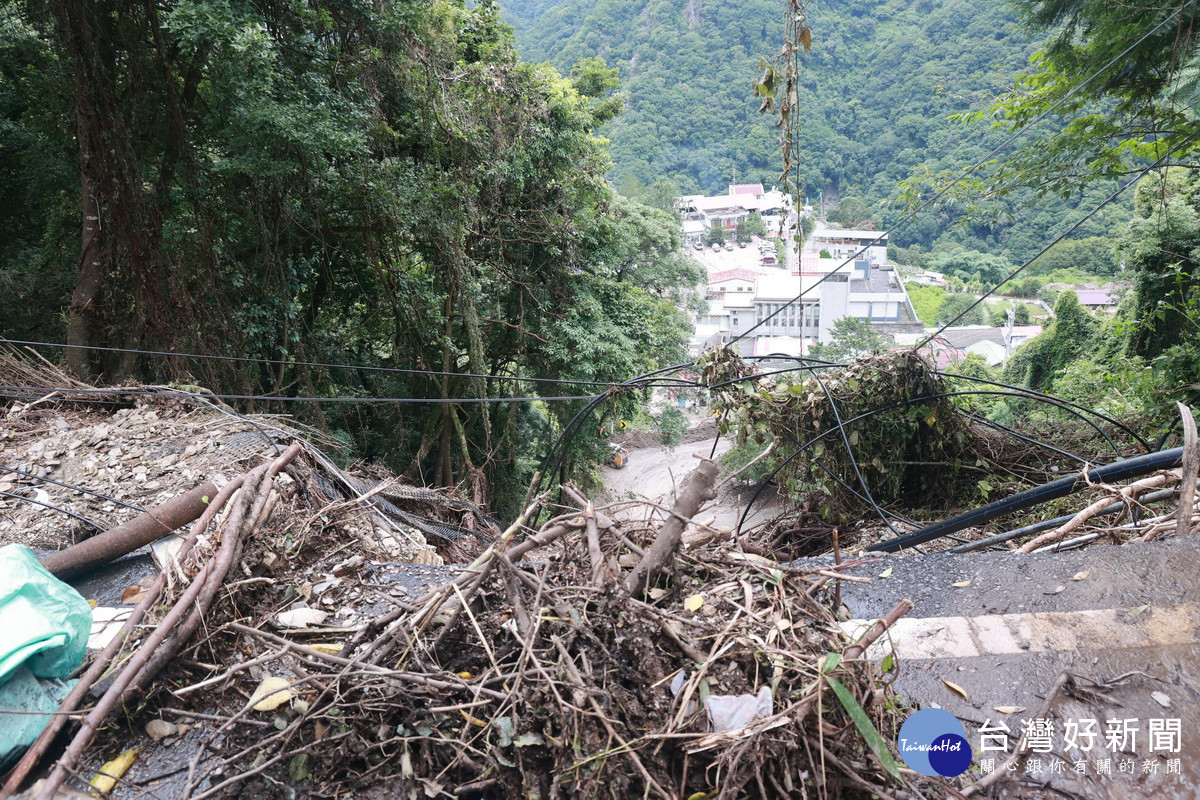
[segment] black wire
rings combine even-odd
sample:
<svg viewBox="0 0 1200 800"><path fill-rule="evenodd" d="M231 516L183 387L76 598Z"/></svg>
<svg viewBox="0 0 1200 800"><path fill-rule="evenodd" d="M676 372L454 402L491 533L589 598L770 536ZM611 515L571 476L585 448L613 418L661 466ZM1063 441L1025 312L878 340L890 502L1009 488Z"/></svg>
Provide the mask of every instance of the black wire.
<svg viewBox="0 0 1200 800"><path fill-rule="evenodd" d="M386 367L259 358L135 349L7 339L0 336L0 342L17 345L49 347L186 358L193 359L325 368L422 375L437 377L460 377L538 383L607 386L611 383L596 381L509 376Z"/></svg>
<svg viewBox="0 0 1200 800"><path fill-rule="evenodd" d="M1182 422L1182 417L1177 414L1165 428L1153 450L1161 450L1172 435L1175 429ZM1194 405L1200 398L1200 394L1193 394L1186 404L1189 406Z"/></svg>
<svg viewBox="0 0 1200 800"><path fill-rule="evenodd" d="M373 397L369 398L285 396L225 394L214 393L206 396L218 399L272 402L355 403L377 404L381 403L410 404L454 404L582 400L590 400L606 395L566 396L485 397L459 398L395 398ZM50 392L129 396L177 397L195 397L189 393L171 389L150 390L115 388L89 388L10 386L0 386L0 391L45 391Z"/></svg>
<svg viewBox="0 0 1200 800"><path fill-rule="evenodd" d="M1052 247L1063 240L1108 205L1114 201L1127 189L1135 184L1152 171L1160 166L1175 152L1197 136L1194 134L1187 136L1151 165L1141 170L1133 177L1120 186L1102 202L1059 235L993 287L984 292L977 300L912 348L915 351L926 345L969 312L974 309L999 288L1013 279L1044 254Z"/></svg>
<svg viewBox="0 0 1200 800"><path fill-rule="evenodd" d="M1080 404L1020 386L973 376L935 370L936 374L946 377L968 380L1018 391L1035 398L1055 401L1085 413L1089 413L1123 431L1149 452L1152 452L1162 448L1151 448L1147 441L1133 430L1121 422L1093 409Z"/></svg>
<svg viewBox="0 0 1200 800"><path fill-rule="evenodd" d="M873 496L862 474L848 437L837 403L822 377L814 372L813 376L825 393L830 408L834 415L837 429L841 437L856 478L868 502L884 524L895 534L900 535L898 531L887 518Z"/></svg>
<svg viewBox="0 0 1200 800"><path fill-rule="evenodd" d="M38 505L53 510L57 511L72 517L85 523L100 531L105 531L104 527L80 515L63 508L35 499L12 493L5 491L0 491L0 495L13 498Z"/></svg>
<svg viewBox="0 0 1200 800"><path fill-rule="evenodd" d="M820 468L830 477L844 488L852 493L862 501L867 503L867 499L860 494L851 486L841 478L834 473L831 469L822 462L814 459L813 463ZM880 510L892 518L915 528L920 527L918 523L908 518L880 506ZM801 448L801 444L798 439L789 431L782 431L797 448Z"/></svg>
<svg viewBox="0 0 1200 800"><path fill-rule="evenodd" d="M823 363L816 365L802 365L765 372L728 380L714 385L708 388L715 390L738 382L800 371L812 371L826 369L833 367L843 367L847 364L835 364Z"/></svg>
<svg viewBox="0 0 1200 800"><path fill-rule="evenodd" d="M782 469L796 457L805 452L807 448L801 447L790 456L782 462L768 475L761 480L741 516L737 526L739 530L744 526L754 505L768 485ZM867 499L822 462L814 459L813 463L820 468L831 478L846 490L865 503ZM883 512L902 522L911 525L915 528L920 527L917 523L911 521L886 509L882 509ZM796 439L789 434L789 438Z"/></svg>
<svg viewBox="0 0 1200 800"><path fill-rule="evenodd" d="M986 425L1009 435L1021 441L1048 449L1057 454L1084 464L1090 464L1091 460L1057 447L1037 438L1021 433L973 412L968 412L969 416L980 424Z"/></svg>
<svg viewBox="0 0 1200 800"><path fill-rule="evenodd" d="M61 402L71 403L94 404L100 404L122 406L130 406L130 401L116 401L86 398L61 398ZM48 395L44 394L18 394L6 392L0 392L0 397L5 397L17 400L33 401L43 399Z"/></svg>
<svg viewBox="0 0 1200 800"><path fill-rule="evenodd" d="M25 477L55 485L64 488L96 497L139 512L145 511L140 507L94 491L81 487L61 482L45 477L36 475L17 469L0 465L0 470L17 474Z"/></svg>
<svg viewBox="0 0 1200 800"><path fill-rule="evenodd" d="M1039 392L1010 384L972 376L933 370L934 374L946 377L963 379L1006 388L1013 391L994 393L1000 395L1021 397L1053 404L1083 421L1095 430L1119 456L1120 449L1105 431L1073 409L1093 415L1100 419L1113 425L1128 434L1143 447L1149 447L1144 439L1126 425L1106 415L1082 405ZM769 375L783 374L813 368L801 365L800 366L740 377L715 385L723 386L738 382L757 379ZM843 366L826 362L825 366ZM989 394L984 391L979 394Z"/></svg>
<svg viewBox="0 0 1200 800"><path fill-rule="evenodd" d="M881 413L912 404L927 400L961 396L983 395L1020 397L1057 406L1074 415L1099 432L1106 438L1116 453L1118 458L1122 457L1120 451L1108 436L1096 425L1072 409L1066 408L1063 404L1050 399L1029 396L1025 396L1017 392L1006 392L995 390L961 390L938 393L907 399L865 412L845 422L848 424ZM827 430L810 439L808 444L814 443L832 432L832 430Z"/></svg>

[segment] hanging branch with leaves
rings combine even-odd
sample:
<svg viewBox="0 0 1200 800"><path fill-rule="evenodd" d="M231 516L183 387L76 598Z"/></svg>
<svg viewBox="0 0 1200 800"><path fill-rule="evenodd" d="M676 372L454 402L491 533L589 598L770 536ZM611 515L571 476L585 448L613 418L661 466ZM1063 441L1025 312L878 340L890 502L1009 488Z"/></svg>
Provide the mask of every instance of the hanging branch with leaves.
<svg viewBox="0 0 1200 800"><path fill-rule="evenodd" d="M799 188L799 163L800 159L798 137L800 127L797 91L801 54L811 51L812 33L807 24L806 0L788 0L785 16L784 36L781 50L771 62L761 57L758 65L762 72L761 77L753 83L754 94L761 99L759 113L770 113L778 117L775 127L779 129L783 167L779 179L784 191L795 193Z"/></svg>

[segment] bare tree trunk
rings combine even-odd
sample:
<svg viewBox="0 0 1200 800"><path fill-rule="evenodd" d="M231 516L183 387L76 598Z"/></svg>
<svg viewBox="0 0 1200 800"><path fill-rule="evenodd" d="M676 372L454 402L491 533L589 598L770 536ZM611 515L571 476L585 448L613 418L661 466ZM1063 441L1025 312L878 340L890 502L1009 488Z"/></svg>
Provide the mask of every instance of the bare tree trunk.
<svg viewBox="0 0 1200 800"><path fill-rule="evenodd" d="M104 282L106 254L102 245L102 234L100 228L100 204L90 178L87 163L89 156L82 143L84 138L80 136L81 147L82 239L80 262L67 313L66 356L68 368L79 378L86 379L92 377L93 371L87 347L93 344L99 325L99 296ZM80 129L85 124L81 114L76 114Z"/></svg>
<svg viewBox="0 0 1200 800"><path fill-rule="evenodd" d="M161 302L164 290L156 267L163 220L157 206L148 197L135 140L121 110L128 94L136 92L144 65L139 57L138 29L146 23L128 11L136 7L93 0L53 0L50 5L63 58L72 70L80 180L81 244L79 267L67 312L68 367L80 377L90 378L102 373L109 379L119 379L134 368L133 354L102 354L86 349L106 344L136 349L145 330L168 334L174 321ZM129 86L120 86L119 63L130 72Z"/></svg>
<svg viewBox="0 0 1200 800"><path fill-rule="evenodd" d="M77 7L69 9L65 2L54 2L52 7L61 40L72 64L75 78L76 137L79 149L82 230L79 268L67 313L67 366L80 378L91 378L94 372L89 352L84 348L95 343L101 319L100 296L105 280L106 262L110 254L105 246L107 231L102 224L103 205L102 190L95 178L98 159L95 149L103 143L97 131L98 116L89 87L84 51L91 49L85 41L91 34L77 18L82 15Z"/></svg>

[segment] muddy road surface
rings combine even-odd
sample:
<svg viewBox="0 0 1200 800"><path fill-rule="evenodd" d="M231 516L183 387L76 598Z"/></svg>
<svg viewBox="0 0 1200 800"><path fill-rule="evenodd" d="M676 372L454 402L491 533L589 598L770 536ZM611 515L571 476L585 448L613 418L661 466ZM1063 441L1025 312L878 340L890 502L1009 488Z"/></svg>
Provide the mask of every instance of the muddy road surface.
<svg viewBox="0 0 1200 800"><path fill-rule="evenodd" d="M675 492L692 469L699 463L693 454L709 457L714 451L718 458L731 448L731 440L721 436L669 447L649 446L630 449L628 465L618 470L607 466L600 468L604 482L603 502L637 499L646 499L669 506L674 502ZM709 502L696 517L703 523L735 528L756 488L736 480L722 487L716 500ZM768 489L759 497L746 521L746 526L750 527L768 520L779 513L781 509L772 490Z"/></svg>

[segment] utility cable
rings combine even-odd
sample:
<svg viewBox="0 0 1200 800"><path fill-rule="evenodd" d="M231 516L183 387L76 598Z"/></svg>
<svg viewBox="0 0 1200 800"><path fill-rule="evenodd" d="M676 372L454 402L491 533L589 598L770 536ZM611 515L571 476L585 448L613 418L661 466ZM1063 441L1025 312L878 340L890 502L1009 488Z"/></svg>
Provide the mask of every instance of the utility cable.
<svg viewBox="0 0 1200 800"><path fill-rule="evenodd" d="M1124 424L1095 410L1082 405L1021 387L992 380L934 370L937 375L982 383L1002 387L1011 391L996 392L976 391L949 392L909 399L875 410L879 412L893 409L902 405L943 397L982 395L1009 396L1041 402L1058 407L1088 425L1100 435L1117 455L1121 456L1120 449L1108 434L1095 423L1085 417L1084 414L1090 414L1105 422L1109 423L1127 433L1149 451L1150 449L1142 438ZM804 366L798 366L765 373L750 375L726 381L715 386L723 386L738 382L757 379L769 375L788 373L809 368ZM861 414L849 423L862 418ZM1078 456L1071 455L1078 460L1085 460ZM866 414L872 414L877 412L871 411Z"/></svg>
<svg viewBox="0 0 1200 800"><path fill-rule="evenodd" d="M59 512L72 517L100 531L104 531L106 529L97 523L78 514L55 505L33 498L26 497L22 495L0 490L0 496L4 496L34 504Z"/></svg>
<svg viewBox="0 0 1200 800"><path fill-rule="evenodd" d="M43 482L55 485L73 491L93 496L139 512L146 511L140 507L89 489L69 484L13 468L0 465L0 470L12 473Z"/></svg>
<svg viewBox="0 0 1200 800"><path fill-rule="evenodd" d="M1110 482L1138 477L1162 469L1169 469L1180 464L1183 447L1143 455L1087 470L1086 474L1088 481L1084 481L1081 475L1071 475L987 504L931 525L901 537L870 546L867 550L891 552L930 541L966 528L983 524L994 519L1066 496L1093 482Z"/></svg>
<svg viewBox="0 0 1200 800"><path fill-rule="evenodd" d="M732 340L730 344L736 343L801 299L810 291L826 281L883 239L910 222L921 212L933 205L949 192L979 169L991 162L994 156L1022 137L1112 66L1117 63L1147 39L1156 33L1195 0L1189 0L1119 54L1053 103L1037 116L1008 137L974 164L964 169L963 173L907 214L902 219L858 250L834 269L775 311ZM1181 142L1159 161L1160 163L1191 138L1191 136Z"/></svg>
<svg viewBox="0 0 1200 800"><path fill-rule="evenodd" d="M1135 184L1152 171L1159 167L1176 151L1195 138L1198 134L1191 134L1179 142L1160 158L1120 186L1103 201L1042 248L1033 256L1007 275L1004 279L985 292L970 305L953 318L913 347L914 351L919 350L980 304L1002 286L1012 280L1050 249L1075 231L1096 214L1113 202L1127 189Z"/></svg>
<svg viewBox="0 0 1200 800"><path fill-rule="evenodd" d="M875 500L860 469L857 459L854 454L847 432L835 399L825 382L818 374L814 373L813 376L825 393L827 402L835 417L836 427L840 434L857 481L867 502L869 503L880 519L893 533L899 535L899 531L894 527Z"/></svg>
<svg viewBox="0 0 1200 800"><path fill-rule="evenodd" d="M498 397L444 398L381 397L358 398L354 397L320 397L226 394L214 393L205 396L217 399L270 402L337 403L377 404L382 403L405 404L459 404L525 402L571 400L592 400L606 395ZM162 390L154 391L141 389L46 387L1 385L0 391L12 391L33 392L37 391L102 395L170 397L196 397L196 395L178 390Z"/></svg>
<svg viewBox="0 0 1200 800"><path fill-rule="evenodd" d="M538 383L604 386L612 385L611 382L493 375L479 373L449 372L417 369L288 360L165 351L69 344L63 343L8 339L0 337L0 343L29 346L73 349L194 359L291 366L297 366L420 375L436 377L456 377Z"/></svg>

